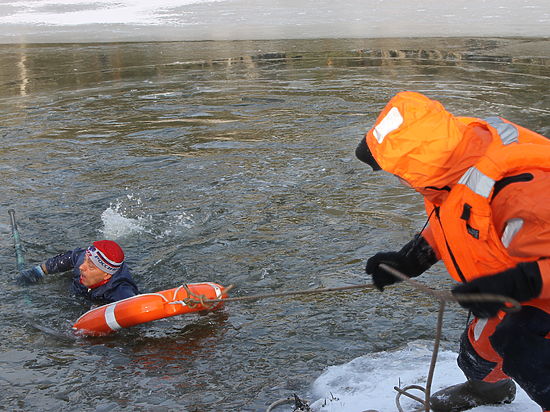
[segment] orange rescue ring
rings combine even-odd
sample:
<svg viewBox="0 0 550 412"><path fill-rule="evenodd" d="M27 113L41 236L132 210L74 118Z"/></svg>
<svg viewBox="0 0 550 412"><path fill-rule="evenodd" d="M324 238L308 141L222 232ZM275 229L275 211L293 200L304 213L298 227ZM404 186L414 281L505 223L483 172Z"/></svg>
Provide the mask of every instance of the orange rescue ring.
<svg viewBox="0 0 550 412"><path fill-rule="evenodd" d="M87 312L77 319L72 328L80 334L90 336L103 336L121 329L155 320L182 314L216 308L220 303L216 303L213 307L204 302L203 299L222 299L227 297L222 286L215 283L207 282L182 285L176 288L158 292L142 294L95 308Z"/></svg>

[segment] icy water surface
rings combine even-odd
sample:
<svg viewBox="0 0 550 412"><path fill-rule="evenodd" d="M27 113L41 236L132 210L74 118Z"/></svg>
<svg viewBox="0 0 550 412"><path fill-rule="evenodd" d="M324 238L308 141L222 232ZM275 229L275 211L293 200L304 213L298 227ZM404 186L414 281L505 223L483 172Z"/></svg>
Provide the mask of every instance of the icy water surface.
<svg viewBox="0 0 550 412"><path fill-rule="evenodd" d="M133 328L103 339L73 338L69 327L89 306L67 295L68 278L56 274L37 287L21 288L13 284L16 268L7 210L15 208L29 264L104 236L121 242L142 292L170 289L184 282L212 281L236 285L232 295L239 296L365 283L364 260L378 250L401 247L422 226L425 218L420 198L384 174L373 174L353 156L355 147L387 100L399 90L416 90L438 99L457 115L500 115L549 136L550 41L542 39L383 39L371 40L13 45L0 47L0 175L3 191L0 212L1 319L0 370L1 405L8 410L98 410L262 411L273 401L295 393L310 396L312 383L329 366L345 363L366 354L403 347L407 342L433 338L437 303L408 287L393 287L382 294L372 288L357 292L231 303L217 313L179 317ZM444 340L451 349L465 324L465 314L456 308L446 315ZM434 287L449 287L443 268L437 265L422 278Z"/></svg>

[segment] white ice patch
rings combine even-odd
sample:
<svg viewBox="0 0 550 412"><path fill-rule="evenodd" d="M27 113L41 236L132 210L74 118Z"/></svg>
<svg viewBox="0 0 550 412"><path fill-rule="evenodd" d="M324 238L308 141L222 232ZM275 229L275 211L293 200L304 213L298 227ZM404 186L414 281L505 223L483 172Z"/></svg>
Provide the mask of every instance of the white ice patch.
<svg viewBox="0 0 550 412"><path fill-rule="evenodd" d="M374 353L357 358L343 365L330 366L314 382L311 389L315 400L310 406L314 412L359 412L372 409L382 412L393 412L397 410L395 403L396 392L392 387L397 386L404 387L413 384L425 387L432 353L432 344L428 342L415 342L398 351ZM465 381L465 377L456 364L457 353L449 351L440 351L431 392ZM519 386L516 398L510 405L478 407L470 410L474 412L540 412L540 409ZM402 395L401 404L405 410L413 410L418 404ZM423 393L416 391L411 393L423 398Z"/></svg>
<svg viewBox="0 0 550 412"><path fill-rule="evenodd" d="M2 23L20 24L67 25L98 24L134 24L153 25L170 23L170 9L178 9L177 16L184 14L179 8L183 6L204 3L220 2L225 0L99 0L33 0L31 1L9 1L3 3L4 7L11 7L16 11L2 17Z"/></svg>

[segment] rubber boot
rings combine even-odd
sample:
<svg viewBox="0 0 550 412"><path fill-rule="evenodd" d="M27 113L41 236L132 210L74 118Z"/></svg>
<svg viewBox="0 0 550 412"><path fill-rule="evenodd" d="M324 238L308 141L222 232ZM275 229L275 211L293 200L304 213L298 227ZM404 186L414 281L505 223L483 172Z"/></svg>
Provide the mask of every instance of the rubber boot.
<svg viewBox="0 0 550 412"><path fill-rule="evenodd" d="M430 399L431 409L435 412L458 412L467 410L478 406L485 405L508 403L512 402L515 398L516 392L516 385L510 378L494 383L472 380L443 389L433 394Z"/></svg>

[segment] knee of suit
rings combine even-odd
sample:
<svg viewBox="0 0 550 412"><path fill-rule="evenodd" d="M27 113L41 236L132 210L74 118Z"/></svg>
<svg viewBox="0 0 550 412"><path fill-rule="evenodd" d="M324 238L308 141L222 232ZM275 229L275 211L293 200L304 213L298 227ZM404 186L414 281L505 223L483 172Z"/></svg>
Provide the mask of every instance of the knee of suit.
<svg viewBox="0 0 550 412"><path fill-rule="evenodd" d="M461 335L459 355L457 359L458 365L465 375L470 380L482 380L489 375L498 364L482 358L476 351L472 345L468 337L468 329Z"/></svg>
<svg viewBox="0 0 550 412"><path fill-rule="evenodd" d="M492 336L489 337L491 344L495 350L501 357L506 358L513 355L518 355L521 353L521 349L524 345L523 341L525 337L524 335L525 331L521 330L514 322L508 321L510 319L507 319L500 324L499 324Z"/></svg>
<svg viewBox="0 0 550 412"><path fill-rule="evenodd" d="M489 339L493 347L498 354L505 359L513 356L517 360L521 360L521 358L531 359L540 357L543 354L537 353L533 349L539 345L540 341L544 339L547 332L549 315L536 308L526 306L519 312L507 315L501 323L497 327L494 333Z"/></svg>

